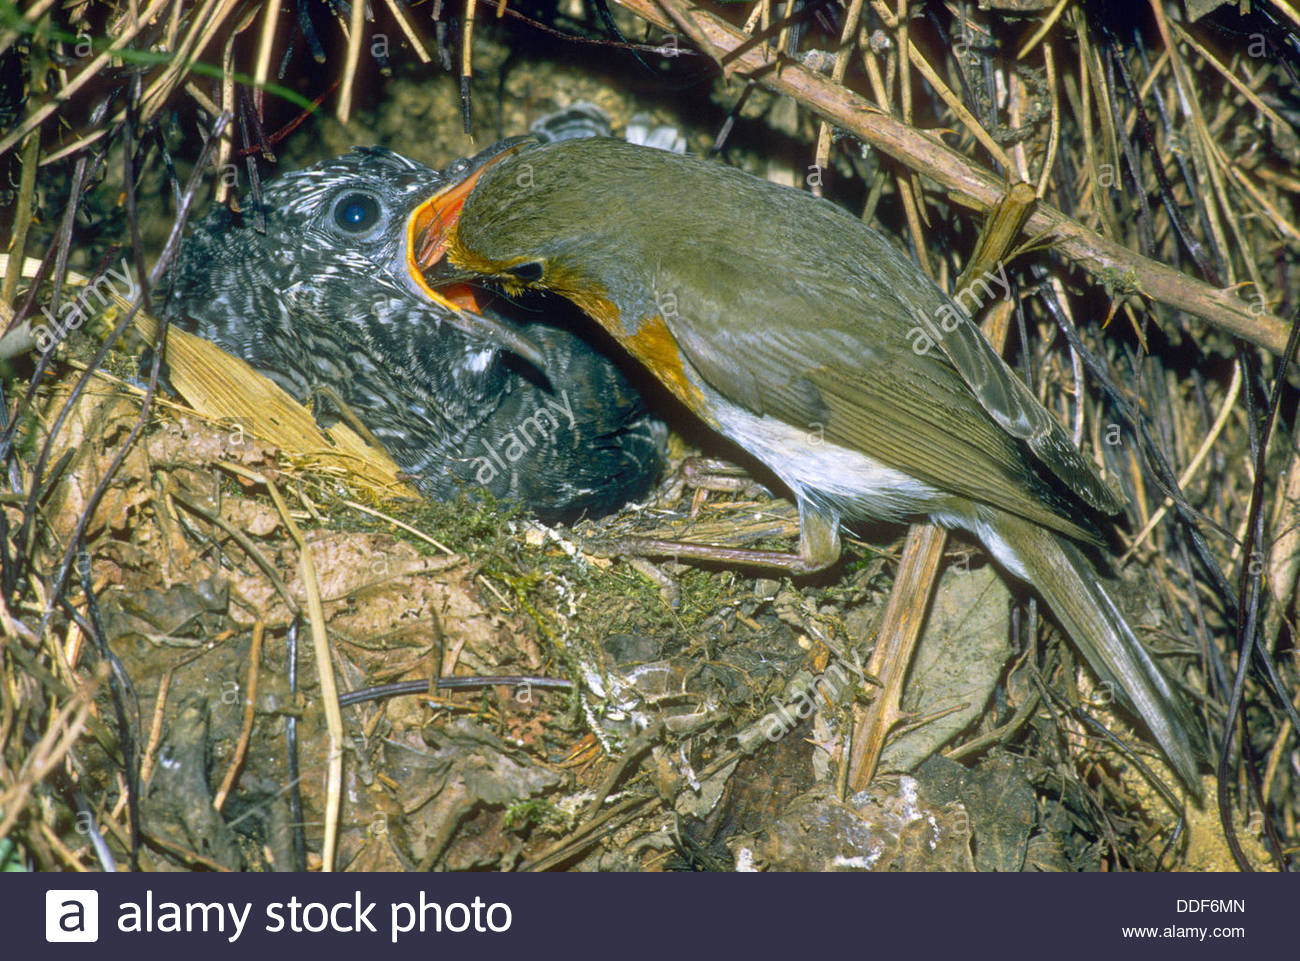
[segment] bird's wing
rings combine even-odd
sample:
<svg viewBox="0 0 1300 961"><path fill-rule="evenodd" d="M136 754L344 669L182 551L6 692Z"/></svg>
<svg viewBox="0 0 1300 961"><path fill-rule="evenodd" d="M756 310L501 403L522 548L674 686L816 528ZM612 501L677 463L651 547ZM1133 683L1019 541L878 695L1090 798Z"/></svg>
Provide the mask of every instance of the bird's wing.
<svg viewBox="0 0 1300 961"><path fill-rule="evenodd" d="M669 324L684 356L702 379L721 394L757 414L772 416L841 446L860 451L886 465L939 488L1007 510L1077 538L1094 540L1097 536L1071 516L1070 504L1035 472L1034 460L1016 433L990 415L985 404L1001 390L1007 399L1006 412L1024 398L1004 383L1013 377L992 351L972 355L985 366L986 396L979 398L942 350L915 351L913 329L897 320L898 304L876 301L890 293L883 289L836 290L813 281L775 295L765 289L763 298L741 296L741 308L723 311L703 295L681 309ZM1003 368L993 372L989 357Z"/></svg>
<svg viewBox="0 0 1300 961"><path fill-rule="evenodd" d="M964 319L936 342L987 413L1009 434L1024 441L1043 464L1095 509L1115 514L1124 504L1074 445L1063 427L1038 401L1022 380L1015 376L970 319Z"/></svg>

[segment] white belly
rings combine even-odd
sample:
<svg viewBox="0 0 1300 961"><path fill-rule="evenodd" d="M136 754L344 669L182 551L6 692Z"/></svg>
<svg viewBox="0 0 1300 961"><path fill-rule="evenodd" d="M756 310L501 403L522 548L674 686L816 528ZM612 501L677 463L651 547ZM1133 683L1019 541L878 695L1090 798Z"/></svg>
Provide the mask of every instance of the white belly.
<svg viewBox="0 0 1300 961"><path fill-rule="evenodd" d="M862 453L827 441L817 430L806 431L765 415L761 417L727 401L706 385L701 385L722 433L767 465L796 495L849 520L895 520L913 514L927 514L938 507L944 498L935 487L879 462Z"/></svg>

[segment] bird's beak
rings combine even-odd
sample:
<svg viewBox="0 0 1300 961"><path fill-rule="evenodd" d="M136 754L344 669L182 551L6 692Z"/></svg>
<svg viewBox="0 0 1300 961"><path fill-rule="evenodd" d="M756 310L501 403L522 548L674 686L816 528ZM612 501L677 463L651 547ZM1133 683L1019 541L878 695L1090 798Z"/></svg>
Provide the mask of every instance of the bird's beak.
<svg viewBox="0 0 1300 961"><path fill-rule="evenodd" d="M443 309L450 323L471 337L488 342L518 355L543 372L545 362L542 353L534 343L513 329L466 306L473 303L473 298L458 297L462 304L455 303L449 296L434 289L425 278L424 271L442 257L446 248L448 229L455 224L464 203L478 178L488 167L523 147L532 138L515 138L479 155L462 179L436 193L417 207L408 220L406 244L408 272L413 282L435 304Z"/></svg>
<svg viewBox="0 0 1300 961"><path fill-rule="evenodd" d="M412 270L412 278L434 304L442 308L446 321L470 337L493 345L516 354L541 371L545 372L545 359L539 348L529 339L510 327L473 309L466 309L429 286L419 272ZM473 298L457 297L463 302L473 303Z"/></svg>
<svg viewBox="0 0 1300 961"><path fill-rule="evenodd" d="M536 142L533 137L516 137L499 142L474 157L458 179L438 191L416 208L408 222L408 248L412 274L421 276L442 260L452 239L452 231L458 220L463 207L480 177L490 167Z"/></svg>

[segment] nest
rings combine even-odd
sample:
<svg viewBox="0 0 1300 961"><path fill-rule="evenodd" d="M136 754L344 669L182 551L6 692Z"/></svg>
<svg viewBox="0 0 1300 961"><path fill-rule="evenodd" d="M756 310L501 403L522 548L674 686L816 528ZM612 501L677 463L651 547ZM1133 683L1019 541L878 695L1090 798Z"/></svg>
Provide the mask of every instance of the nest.
<svg viewBox="0 0 1300 961"><path fill-rule="evenodd" d="M669 869L1140 870L1286 866L1297 845L1294 619L1300 548L1295 373L1282 365L1297 304L1300 22L1282 2L1241 15L1234 6L1153 2L1133 11L1090 5L912 3L904 20L890 4L643 1L516 8L398 1L335 7L94 1L57 8L40 2L0 23L0 159L16 185L3 285L5 492L0 510L0 865L44 869ZM1181 805L1156 754L1023 592L1009 586L972 542L948 543L919 645L892 716L874 778L850 785L856 737L882 689L872 656L905 543L898 528L861 528L833 572L794 580L628 557L605 548L627 535L787 548L798 533L797 515L768 477L716 477L687 455L732 455L683 422L669 475L649 499L604 520L546 528L508 504L420 501L386 455L339 425L330 430L240 360L171 330L166 390L140 356L162 333L140 291L159 285L192 211L245 197L261 179L364 143L381 143L436 166L580 101L600 105L620 131L641 114L679 128L692 150L830 197L894 234L946 290L969 264L988 214L1018 181L1039 199L1006 253L1020 297L988 308L1010 362L1127 496L1115 571L1130 622L1199 706L1220 763L1202 787L1220 806ZM89 301L111 267L138 282Z"/></svg>

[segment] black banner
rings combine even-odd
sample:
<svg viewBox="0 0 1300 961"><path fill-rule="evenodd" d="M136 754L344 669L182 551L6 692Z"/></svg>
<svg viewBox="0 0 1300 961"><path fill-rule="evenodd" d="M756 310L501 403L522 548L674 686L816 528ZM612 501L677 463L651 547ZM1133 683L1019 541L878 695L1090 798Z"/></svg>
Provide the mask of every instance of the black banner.
<svg viewBox="0 0 1300 961"><path fill-rule="evenodd" d="M1221 952L1240 947L1294 949L1298 887L1293 877L1276 875L899 875L850 873L823 875L415 875L0 874L0 911L7 957L92 956L91 943L133 958L170 957L179 949L189 959L246 950L376 949L391 957L425 957L451 947L479 961L537 950L614 959L697 957L706 951L728 957L830 956L906 950L967 952L975 947L991 947L1010 957L1040 952L1062 957Z"/></svg>

